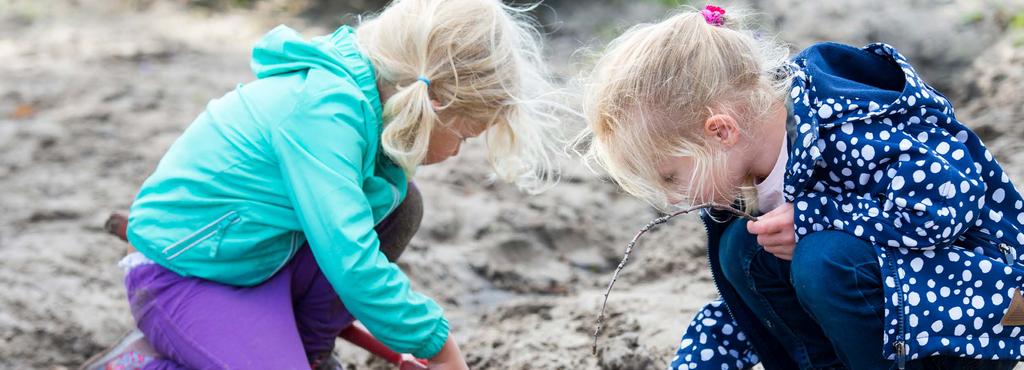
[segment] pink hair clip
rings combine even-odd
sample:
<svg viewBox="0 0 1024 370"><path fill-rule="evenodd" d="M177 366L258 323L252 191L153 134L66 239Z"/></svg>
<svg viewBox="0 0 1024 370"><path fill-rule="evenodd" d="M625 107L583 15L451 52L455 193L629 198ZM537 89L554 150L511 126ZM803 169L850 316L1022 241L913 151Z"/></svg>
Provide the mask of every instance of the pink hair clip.
<svg viewBox="0 0 1024 370"><path fill-rule="evenodd" d="M723 8L711 5L706 5L705 8L700 11L707 23L714 26L723 26L725 22L725 16L724 16L726 12Z"/></svg>

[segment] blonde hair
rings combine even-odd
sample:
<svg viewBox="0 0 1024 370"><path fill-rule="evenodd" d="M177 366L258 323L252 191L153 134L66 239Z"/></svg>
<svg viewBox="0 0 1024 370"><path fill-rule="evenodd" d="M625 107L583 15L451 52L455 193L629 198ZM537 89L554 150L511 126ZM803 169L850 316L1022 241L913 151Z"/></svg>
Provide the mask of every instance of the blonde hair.
<svg viewBox="0 0 1024 370"><path fill-rule="evenodd" d="M376 16L361 23L356 31L360 47L371 60L382 82L395 84L396 91L384 104L385 125L382 135L382 146L387 155L411 175L425 157L431 131L448 123L440 121L430 99L436 99L442 106L438 110L451 110L457 115L489 126L483 136L488 148L488 159L499 176L528 190L537 190L557 179L554 158L558 144L554 139L558 121L557 111L565 107L545 96L553 91L541 54L541 39L527 12L532 8L513 8L495 0L396 0ZM429 84L416 80L421 76L430 80Z"/></svg>
<svg viewBox="0 0 1024 370"><path fill-rule="evenodd" d="M728 9L724 26L711 26L696 9L688 9L655 24L642 24L633 27L611 42L590 76L584 103L588 126L578 139L578 143L586 143L584 159L605 169L625 191L665 210L669 205L667 200L670 196L694 202L709 201L693 196L710 190L713 194L733 196L743 199L749 209L756 201L748 188L724 189L717 179L724 178L725 151L705 138L703 124L712 114L723 113L731 115L739 122L761 122L770 111L783 101L789 82L788 76L779 77L778 68L786 64L789 49L772 39L765 39L743 28L742 21L734 9ZM687 189L676 190L659 176L657 164L671 156L692 157L695 168Z"/></svg>

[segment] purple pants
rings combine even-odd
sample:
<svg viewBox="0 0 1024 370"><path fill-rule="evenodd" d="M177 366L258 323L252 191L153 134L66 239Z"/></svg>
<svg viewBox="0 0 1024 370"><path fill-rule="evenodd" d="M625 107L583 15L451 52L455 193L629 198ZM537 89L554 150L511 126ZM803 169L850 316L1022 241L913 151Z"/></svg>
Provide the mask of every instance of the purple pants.
<svg viewBox="0 0 1024 370"><path fill-rule="evenodd" d="M138 326L152 346L165 357L147 365L147 369L310 369L310 358L332 351L337 334L354 321L318 267L308 246L304 246L284 268L264 283L251 287L236 287L196 278L187 278L156 264L138 266L129 271L125 279L131 310Z"/></svg>
<svg viewBox="0 0 1024 370"><path fill-rule="evenodd" d="M183 277L174 272L155 264L137 266L129 271L125 278L128 299L138 327L163 358L147 364L146 369L309 369L311 360L331 353L339 333L354 321L321 271L307 245L302 247L286 265L267 281L253 287L235 287L197 278ZM399 256L418 228L422 215L422 200L416 187L411 184L404 202L375 228L379 236L382 251L393 261Z"/></svg>

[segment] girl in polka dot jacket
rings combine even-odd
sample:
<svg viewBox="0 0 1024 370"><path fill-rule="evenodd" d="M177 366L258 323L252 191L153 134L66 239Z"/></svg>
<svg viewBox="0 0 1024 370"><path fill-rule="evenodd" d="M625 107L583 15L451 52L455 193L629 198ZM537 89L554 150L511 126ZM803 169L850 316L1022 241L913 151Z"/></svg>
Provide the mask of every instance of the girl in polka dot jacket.
<svg viewBox="0 0 1024 370"><path fill-rule="evenodd" d="M721 297L700 310L685 332L672 369L747 369L760 362L765 369L927 369L942 368L1011 369L1024 352L1021 314L1011 303L1024 299L1018 290L1024 283L1024 218L1021 195L977 135L958 120L949 101L922 80L905 58L889 45L874 44L859 48L833 43L815 44L790 59L785 48L741 27L736 17L710 5L702 10L682 12L661 22L634 27L611 44L596 66L587 102L589 148L586 156L601 165L626 191L660 206L711 201L733 203L762 214L755 223L710 211L701 214L708 231L710 268Z"/></svg>

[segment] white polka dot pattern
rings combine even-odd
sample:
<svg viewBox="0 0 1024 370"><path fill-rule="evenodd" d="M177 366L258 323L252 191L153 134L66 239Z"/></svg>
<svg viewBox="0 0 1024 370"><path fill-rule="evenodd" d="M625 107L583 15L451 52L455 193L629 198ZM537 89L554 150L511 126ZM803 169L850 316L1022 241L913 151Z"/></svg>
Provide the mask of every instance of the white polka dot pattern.
<svg viewBox="0 0 1024 370"><path fill-rule="evenodd" d="M874 244L884 279L885 301L883 355L894 360L893 341L904 342L908 360L937 355L992 359L1024 359L1024 339L1021 327L1003 327L999 323L1010 302L1014 290L1024 284L1024 199L976 134L956 120L951 103L921 79L907 60L888 44L872 44L860 49L833 43L820 43L805 50L787 67L794 78L789 96L793 102L790 156L783 195L794 205L794 227L798 239L818 230L841 230ZM745 336L719 299L704 308L688 327L670 369L747 369L759 360ZM893 88L893 81L877 81L887 68L902 76L902 90ZM872 60L877 65L834 67L848 61L850 56ZM890 89L878 86L889 82Z"/></svg>
<svg viewBox="0 0 1024 370"><path fill-rule="evenodd" d="M885 277L886 315L885 343L879 343L886 356L893 358L891 342L897 339L907 343L909 359L939 354L984 358L1020 358L1024 345L1019 328L1007 331L999 325L1015 288L1023 285L1024 267L1017 258L1024 242L1022 199L997 162L976 135L956 120L951 104L922 80L902 55L886 44L872 44L860 50L828 43L826 47L847 48L849 53L873 53L881 62L900 67L904 80L902 92L875 88L798 57L790 67L793 72L794 119L797 133L788 165L785 197L795 205L795 229L798 239L818 230L838 230L848 232L875 245Z"/></svg>
<svg viewBox="0 0 1024 370"><path fill-rule="evenodd" d="M697 313L684 334L675 357L671 361L670 370L691 369L714 370L747 369L757 364L759 360L745 334L737 326L720 298L708 304Z"/></svg>

